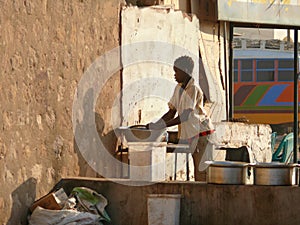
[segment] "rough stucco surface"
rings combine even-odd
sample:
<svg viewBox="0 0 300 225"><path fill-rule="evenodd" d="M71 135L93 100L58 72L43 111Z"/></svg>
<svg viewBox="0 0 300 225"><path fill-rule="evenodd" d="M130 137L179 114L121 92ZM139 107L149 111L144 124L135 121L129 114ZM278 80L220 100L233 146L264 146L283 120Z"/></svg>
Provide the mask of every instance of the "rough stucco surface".
<svg viewBox="0 0 300 225"><path fill-rule="evenodd" d="M123 84L124 92L122 98L123 125L145 124L160 118L168 109L168 102L173 93L176 83L174 77L173 64L176 58L184 55L188 55L192 57L195 64L192 76L198 81L199 73L199 64L198 66L199 54L198 38L199 28L199 21L196 16L189 17L183 12L161 7L148 7L144 8L132 7L128 7L122 11L122 45L133 46L122 51L122 61L124 65L123 74ZM136 49L136 51L131 51L131 49ZM148 60L141 61L144 58ZM134 63L129 64L129 61Z"/></svg>
<svg viewBox="0 0 300 225"><path fill-rule="evenodd" d="M34 200L46 194L61 177L74 176L85 176L88 172L78 168L84 162L75 148L72 125L72 103L76 87L83 73L95 59L106 51L119 45L119 22L120 0L100 1L72 0L58 1L49 1L45 0L35 1L19 1L1 0L0 5L0 60L1 64L0 105L1 114L0 119L0 180L1 184L0 195L0 224L25 224L27 209ZM97 112L101 118L108 118L112 104L112 96L119 92L120 84L119 74L115 74L108 82L100 97ZM110 121L105 122L100 123L100 133L104 135L110 132ZM106 137L108 143L113 136Z"/></svg>
<svg viewBox="0 0 300 225"><path fill-rule="evenodd" d="M229 148L237 148L245 146L249 149L249 158L251 163L258 162L271 162L272 158L271 141L271 133L272 131L270 126L266 124L253 124L233 122L220 122L215 124L216 130L216 134L214 137L214 141L218 147ZM216 151L215 153L217 154L220 152Z"/></svg>
<svg viewBox="0 0 300 225"><path fill-rule="evenodd" d="M133 7L128 7L122 10L122 45L127 46L122 53L122 60L124 67L122 74L123 87L122 104L122 125L129 126L139 124L146 124L159 118L168 110L168 102L172 95L176 84L174 77L173 64L176 58L185 55L189 55L194 59L195 67L192 75L197 82L199 79L199 48L198 44L199 24L199 20L194 16L188 16L181 11L171 9L167 7L160 6L143 8ZM175 171L177 180L186 180L186 154L177 154L176 163L175 162L175 153L168 153L166 156L166 174L167 180L173 180ZM193 162L191 157L189 158L190 170L190 179L193 180ZM175 125L169 129L176 129ZM142 61L143 57L147 60Z"/></svg>
<svg viewBox="0 0 300 225"><path fill-rule="evenodd" d="M208 84L207 86L201 85L201 87L206 94L211 103L210 109L211 117L214 122L218 122L226 119L226 94L225 90L226 86L225 79L224 50L224 43L223 38L224 34L220 31L223 30L221 25L216 23L210 22L200 23L200 29L199 40L200 52L203 64L203 68L205 76L200 76L200 84Z"/></svg>

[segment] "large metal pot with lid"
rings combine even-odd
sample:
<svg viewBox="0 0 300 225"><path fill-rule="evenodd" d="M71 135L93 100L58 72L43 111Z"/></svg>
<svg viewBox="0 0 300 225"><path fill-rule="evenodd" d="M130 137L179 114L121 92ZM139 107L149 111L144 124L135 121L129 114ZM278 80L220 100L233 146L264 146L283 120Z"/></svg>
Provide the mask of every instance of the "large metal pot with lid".
<svg viewBox="0 0 300 225"><path fill-rule="evenodd" d="M209 164L207 176L207 183L218 184L246 184L248 163L244 162L226 161L208 161L205 163Z"/></svg>
<svg viewBox="0 0 300 225"><path fill-rule="evenodd" d="M257 185L292 185L293 183L293 173L295 172L295 168L296 164L289 164L274 162L270 163L258 163L250 165L254 168L254 184Z"/></svg>

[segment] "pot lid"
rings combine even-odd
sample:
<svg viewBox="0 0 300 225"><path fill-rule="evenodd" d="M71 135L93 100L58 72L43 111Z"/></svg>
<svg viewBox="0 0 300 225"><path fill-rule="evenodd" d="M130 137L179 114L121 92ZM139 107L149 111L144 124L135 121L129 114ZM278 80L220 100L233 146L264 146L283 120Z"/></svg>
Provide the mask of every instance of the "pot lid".
<svg viewBox="0 0 300 225"><path fill-rule="evenodd" d="M264 167L262 168L285 168L294 167L298 165L296 164L291 163L285 164L287 163L273 162L268 162L270 163L264 162L266 163L256 163L250 164L251 166L260 168Z"/></svg>
<svg viewBox="0 0 300 225"><path fill-rule="evenodd" d="M247 162L233 161L206 161L205 163L210 165L211 166L226 167L243 167L248 166L248 163Z"/></svg>

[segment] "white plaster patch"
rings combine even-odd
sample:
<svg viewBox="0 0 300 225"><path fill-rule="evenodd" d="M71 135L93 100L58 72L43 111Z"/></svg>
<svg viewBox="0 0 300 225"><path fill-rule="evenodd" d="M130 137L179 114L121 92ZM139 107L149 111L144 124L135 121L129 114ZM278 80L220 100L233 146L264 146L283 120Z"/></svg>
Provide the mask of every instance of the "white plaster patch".
<svg viewBox="0 0 300 225"><path fill-rule="evenodd" d="M199 75L198 73L199 69L198 61L199 51L198 44L199 20L194 16L191 18L184 16L182 12L171 9L157 8L146 7L146 8L129 7L122 10L122 45L128 46L132 45L135 50L122 51L123 73L123 85L122 106L123 118L122 125L144 124L160 116L168 110L167 103L173 93L176 83L174 79L173 64L176 58L185 55L191 56L194 60L195 66L192 76L198 81ZM140 48L136 44L138 43L145 46ZM149 60L140 61L144 58L148 58ZM128 65L129 60L133 63Z"/></svg>
<svg viewBox="0 0 300 225"><path fill-rule="evenodd" d="M55 172L54 168L50 167L52 168L48 168L47 171L47 181L50 185L51 184L54 182Z"/></svg>
<svg viewBox="0 0 300 225"><path fill-rule="evenodd" d="M32 177L36 178L38 183L39 182L42 180L42 172L43 166L39 164L35 164L31 170Z"/></svg>
<svg viewBox="0 0 300 225"><path fill-rule="evenodd" d="M220 123L215 123L215 127L216 131L214 135L214 142L217 147L232 148L238 148L244 146L248 147L250 150L250 158L259 162L271 162L272 156L270 140L271 138L271 131L272 131L270 126L266 124L252 124L233 122L218 122Z"/></svg>
<svg viewBox="0 0 300 225"><path fill-rule="evenodd" d="M62 157L64 146L64 140L61 136L57 136L53 144L53 151L54 149L56 159L61 159Z"/></svg>
<svg viewBox="0 0 300 225"><path fill-rule="evenodd" d="M26 176L27 171L25 167L23 166L22 168L17 171L17 182L19 183L23 183L25 179L26 180L27 178L27 174Z"/></svg>
<svg viewBox="0 0 300 225"><path fill-rule="evenodd" d="M41 115L37 115L36 117L36 121L38 125L39 130L43 130L42 121L42 116Z"/></svg>

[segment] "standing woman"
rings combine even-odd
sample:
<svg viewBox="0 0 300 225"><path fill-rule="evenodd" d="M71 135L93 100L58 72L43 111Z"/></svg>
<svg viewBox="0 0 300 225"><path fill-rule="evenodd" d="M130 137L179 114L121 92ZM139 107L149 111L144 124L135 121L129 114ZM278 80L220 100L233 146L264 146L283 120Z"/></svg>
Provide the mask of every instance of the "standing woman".
<svg viewBox="0 0 300 225"><path fill-rule="evenodd" d="M202 157L205 151L208 141L208 135L214 132L213 126L210 119L207 115L204 109L204 96L202 91L191 76L194 67L194 63L191 57L187 56L183 56L176 59L174 63L173 69L175 73L174 75L175 79L178 83L168 104L169 108L168 112L163 115L157 122L147 124L148 129L162 129L176 125L178 125L178 137L181 143L187 142L189 144L193 159L194 165L194 173L196 181L206 181L206 171L199 171L198 168Z"/></svg>

